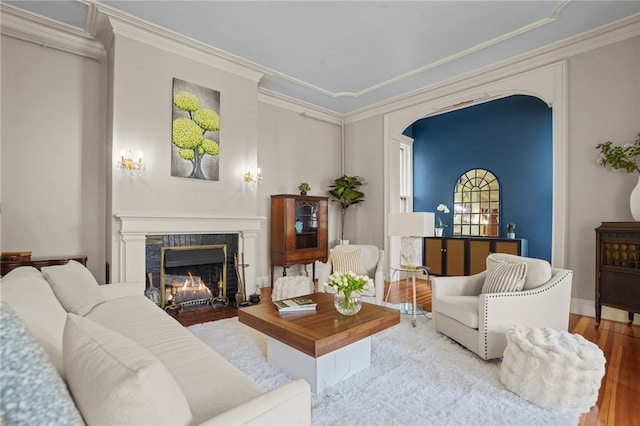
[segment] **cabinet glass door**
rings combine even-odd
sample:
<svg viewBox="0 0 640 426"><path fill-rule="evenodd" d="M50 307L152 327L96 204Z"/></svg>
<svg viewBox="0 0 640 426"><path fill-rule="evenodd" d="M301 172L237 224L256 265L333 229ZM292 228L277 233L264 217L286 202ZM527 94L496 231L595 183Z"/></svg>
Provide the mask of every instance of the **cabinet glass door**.
<svg viewBox="0 0 640 426"><path fill-rule="evenodd" d="M318 247L318 201L312 201L296 200L296 219L295 223L296 241L296 250L313 248L314 249Z"/></svg>

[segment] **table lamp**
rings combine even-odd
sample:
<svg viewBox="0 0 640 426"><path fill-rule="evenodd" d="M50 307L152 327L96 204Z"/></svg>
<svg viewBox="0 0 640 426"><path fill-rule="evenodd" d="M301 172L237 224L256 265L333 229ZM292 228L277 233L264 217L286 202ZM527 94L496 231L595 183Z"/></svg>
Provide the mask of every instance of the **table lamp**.
<svg viewBox="0 0 640 426"><path fill-rule="evenodd" d="M422 237L434 235L434 229L435 213L431 212L413 212L411 213L390 213L388 219L388 232L390 236L401 236L400 267L404 269L421 269L423 264L422 253L423 242Z"/></svg>

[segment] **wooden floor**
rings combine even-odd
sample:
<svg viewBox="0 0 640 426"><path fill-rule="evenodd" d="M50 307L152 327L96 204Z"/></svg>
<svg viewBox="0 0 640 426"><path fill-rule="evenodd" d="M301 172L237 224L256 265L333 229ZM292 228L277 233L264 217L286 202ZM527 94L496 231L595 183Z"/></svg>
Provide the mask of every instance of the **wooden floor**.
<svg viewBox="0 0 640 426"><path fill-rule="evenodd" d="M607 360L606 373L601 385L597 405L588 413L581 417L579 426L593 426L597 425L608 426L640 426L640 344L640 326L605 320L596 328L594 318L570 314L569 331L583 336L588 340L597 344L603 351ZM185 326L237 316L237 309L231 306L222 308L208 308L193 312L180 313L176 318L181 324ZM426 310L431 310L431 292L427 281L417 281L417 303L423 305ZM404 301L405 293L404 281L393 285L388 302L396 303ZM271 288L262 288L261 303L271 303Z"/></svg>

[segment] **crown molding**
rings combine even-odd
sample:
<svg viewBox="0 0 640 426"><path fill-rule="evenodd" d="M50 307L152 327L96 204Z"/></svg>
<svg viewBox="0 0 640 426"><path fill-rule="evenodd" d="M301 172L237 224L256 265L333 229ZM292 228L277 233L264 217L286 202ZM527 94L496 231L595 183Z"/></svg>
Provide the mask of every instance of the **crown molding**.
<svg viewBox="0 0 640 426"><path fill-rule="evenodd" d="M578 35L546 46L489 66L475 70L457 77L385 100L343 115L346 124L409 107L461 91L473 87L478 86L565 60L573 56L631 38L640 36L640 12L612 23ZM450 109L443 105L441 110Z"/></svg>
<svg viewBox="0 0 640 426"><path fill-rule="evenodd" d="M297 113L304 117L314 119L336 125L341 126L342 124L342 115L333 111L319 107L315 105L301 101L297 99L280 94L263 88L259 88L258 93L258 101Z"/></svg>
<svg viewBox="0 0 640 426"><path fill-rule="evenodd" d="M331 97L346 96L356 97L485 48L491 45L539 27L553 21L569 0L561 1L548 17L483 44L392 79L357 93L333 93L238 57L229 53L131 16L94 0L79 0L87 6L86 31L33 13L0 1L1 25L1 34L36 44L100 61L106 57L106 51L110 48L115 33L244 77L259 84L275 78L281 78ZM339 113L259 87L258 100L331 123L339 125L342 120L348 123L383 114L457 92L466 88L531 70L610 44L640 35L640 12L615 22L493 65L478 69L448 80L396 96L345 114Z"/></svg>
<svg viewBox="0 0 640 426"><path fill-rule="evenodd" d="M2 16L0 27L1 34L10 37L36 44L45 47L54 49L99 61L103 60L106 56L106 51L102 44L94 40L91 34L72 26L41 16L3 2L0 5L0 12Z"/></svg>
<svg viewBox="0 0 640 426"><path fill-rule="evenodd" d="M274 73L267 68L254 63L172 31L147 22L110 7L101 3L87 2L86 3L95 7L99 13L106 15L110 23L114 33L172 53L177 54L213 67L238 75L259 83L263 78L268 78Z"/></svg>
<svg viewBox="0 0 640 426"><path fill-rule="evenodd" d="M334 92L320 87L293 77L283 73L276 72L277 77L325 96L332 98L346 97L357 98L428 71L437 67L459 59L515 37L546 25L555 21L558 15L563 8L573 0L562 0L552 10L548 17L536 21L503 35L471 47L455 54L434 62L415 69L387 80L378 83L357 92Z"/></svg>

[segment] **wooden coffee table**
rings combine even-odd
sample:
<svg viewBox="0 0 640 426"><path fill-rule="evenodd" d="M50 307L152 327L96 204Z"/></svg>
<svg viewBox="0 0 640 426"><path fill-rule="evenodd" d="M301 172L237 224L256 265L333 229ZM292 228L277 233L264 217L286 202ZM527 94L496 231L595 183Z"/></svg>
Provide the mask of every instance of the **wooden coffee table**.
<svg viewBox="0 0 640 426"><path fill-rule="evenodd" d="M337 312L333 303L333 294L316 293L307 296L317 302L317 311L280 314L273 303L265 303L239 309L238 314L239 321L267 335L268 362L296 378L303 378L309 382L313 391L318 392L337 383L369 366L371 362L371 335L400 323L400 311L364 302L360 312L353 316L344 316Z"/></svg>

